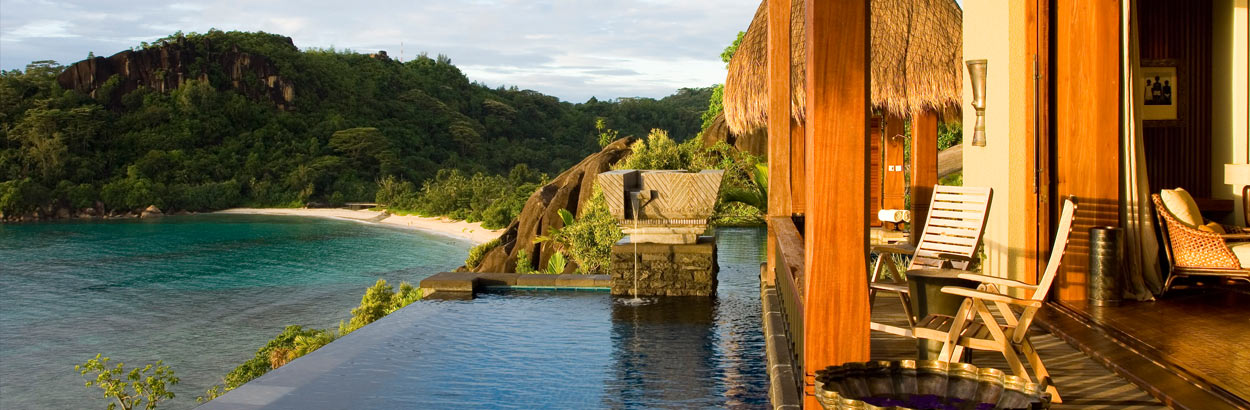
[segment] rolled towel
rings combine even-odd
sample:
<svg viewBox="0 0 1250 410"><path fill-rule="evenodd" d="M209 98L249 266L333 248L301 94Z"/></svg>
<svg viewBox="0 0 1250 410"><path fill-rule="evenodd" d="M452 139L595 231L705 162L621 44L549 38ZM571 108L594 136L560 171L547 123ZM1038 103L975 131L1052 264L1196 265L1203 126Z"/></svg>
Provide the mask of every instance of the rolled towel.
<svg viewBox="0 0 1250 410"><path fill-rule="evenodd" d="M904 210L884 209L879 211L877 216L880 221L893 223L910 222L911 218L911 212L908 210Z"/></svg>

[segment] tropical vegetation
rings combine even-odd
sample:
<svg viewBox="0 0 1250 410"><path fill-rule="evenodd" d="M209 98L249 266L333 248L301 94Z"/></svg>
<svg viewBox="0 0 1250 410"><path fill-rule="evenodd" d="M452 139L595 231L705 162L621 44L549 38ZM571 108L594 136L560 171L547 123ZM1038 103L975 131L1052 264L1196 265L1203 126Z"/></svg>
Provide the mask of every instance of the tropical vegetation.
<svg viewBox="0 0 1250 410"><path fill-rule="evenodd" d="M46 216L61 208L76 212L84 208L123 212L154 205L164 210L209 210L235 206L299 206L385 199L420 213L452 213L498 225L515 202L489 210L488 201L525 196L488 187L524 164L523 183L540 183L542 175L559 172L596 150L605 123L623 135L642 135L657 126L687 139L695 135L712 89L682 89L663 99L636 98L570 103L530 90L507 87L492 88L469 80L447 57L422 55L409 61L336 49L296 49L287 38L275 34L213 31L206 33L180 33L137 48L171 47L197 57L177 88L163 91L144 87L122 94L116 75L90 94L62 88L56 78L66 68L52 61L33 62L23 71L0 71L0 212L9 217L35 214ZM281 77L293 84L293 100L284 108L234 89L224 67L210 63L212 57L235 49L269 59ZM413 199L421 194L459 188L460 182L484 191L482 197L451 205ZM401 192L382 193L384 184Z"/></svg>

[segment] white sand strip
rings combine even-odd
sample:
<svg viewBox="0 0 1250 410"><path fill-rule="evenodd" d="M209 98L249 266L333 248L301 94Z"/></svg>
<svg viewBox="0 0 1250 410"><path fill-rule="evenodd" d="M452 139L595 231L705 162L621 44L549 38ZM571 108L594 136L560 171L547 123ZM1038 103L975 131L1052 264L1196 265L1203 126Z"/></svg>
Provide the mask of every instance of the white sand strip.
<svg viewBox="0 0 1250 410"><path fill-rule="evenodd" d="M501 234L503 230L491 230L483 228L480 223L471 223L463 221L455 221L444 218L426 217L412 215L406 216L392 215L379 221L375 220L382 212L366 210L352 210L337 208L234 208L215 212L225 214L287 215L329 218L351 220L360 222L375 223L428 232L467 240L479 244L495 239Z"/></svg>

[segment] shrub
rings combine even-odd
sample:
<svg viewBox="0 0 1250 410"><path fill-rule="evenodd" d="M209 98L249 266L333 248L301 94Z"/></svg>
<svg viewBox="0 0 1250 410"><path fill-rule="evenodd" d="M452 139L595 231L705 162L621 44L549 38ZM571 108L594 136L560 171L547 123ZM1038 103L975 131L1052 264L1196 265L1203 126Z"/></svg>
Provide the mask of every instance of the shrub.
<svg viewBox="0 0 1250 410"><path fill-rule="evenodd" d="M7 181L0 183L0 213L7 215L15 215L30 212L47 203L51 200L52 194L47 188L29 178L19 180Z"/></svg>
<svg viewBox="0 0 1250 410"><path fill-rule="evenodd" d="M394 292L393 287L383 279L379 279L374 285L367 289L361 300L360 306L351 310L352 318L346 323L340 323L339 336L345 335L358 329L421 298L421 291L406 282L402 282L398 293Z"/></svg>
<svg viewBox="0 0 1250 410"><path fill-rule="evenodd" d="M577 264L579 273L586 274L606 274L609 266L611 246L623 237L616 220L609 212L602 192L596 187L594 193L582 210L580 216L571 224L566 226L560 230L557 242L562 242L564 249Z"/></svg>
<svg viewBox="0 0 1250 410"><path fill-rule="evenodd" d="M231 390L260 376L273 369L270 359L271 352L277 349L291 350L295 348L295 338L300 336L307 337L315 337L321 333L326 333L326 331L317 329L305 329L297 324L286 327L282 332L256 351L254 357L240 365L225 376L225 390Z"/></svg>
<svg viewBox="0 0 1250 410"><path fill-rule="evenodd" d="M173 399L176 395L167 388L177 384L181 381L168 366L163 365L162 361L139 368L134 368L128 371L124 367L124 363L119 362L112 368L108 367L110 359L98 353L93 359L73 367L83 376L94 373L95 377L89 378L85 384L87 387L96 386L104 391L103 397L115 401L108 404L107 409L113 410L119 406L124 410L129 410L142 407L148 410L155 409L158 403L164 400Z"/></svg>
<svg viewBox="0 0 1250 410"><path fill-rule="evenodd" d="M475 246L469 250L468 256L465 262L465 266L469 269L475 269L482 259L487 253L500 245L500 241L498 238Z"/></svg>
<svg viewBox="0 0 1250 410"><path fill-rule="evenodd" d="M523 249L517 251L515 270L515 273L522 274L528 274L537 273L532 261L527 251Z"/></svg>

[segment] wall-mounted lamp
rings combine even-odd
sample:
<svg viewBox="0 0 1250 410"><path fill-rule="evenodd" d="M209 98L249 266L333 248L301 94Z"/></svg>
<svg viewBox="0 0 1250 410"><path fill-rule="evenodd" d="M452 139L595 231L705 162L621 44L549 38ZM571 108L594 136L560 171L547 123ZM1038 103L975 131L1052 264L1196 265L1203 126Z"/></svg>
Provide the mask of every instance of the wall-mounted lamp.
<svg viewBox="0 0 1250 410"><path fill-rule="evenodd" d="M973 94L973 98L971 104L976 111L976 121L972 138L972 146L986 146L985 131L985 110L986 106L985 97L985 86L987 71L987 60L982 59L980 60L968 60L966 63L968 68Z"/></svg>

